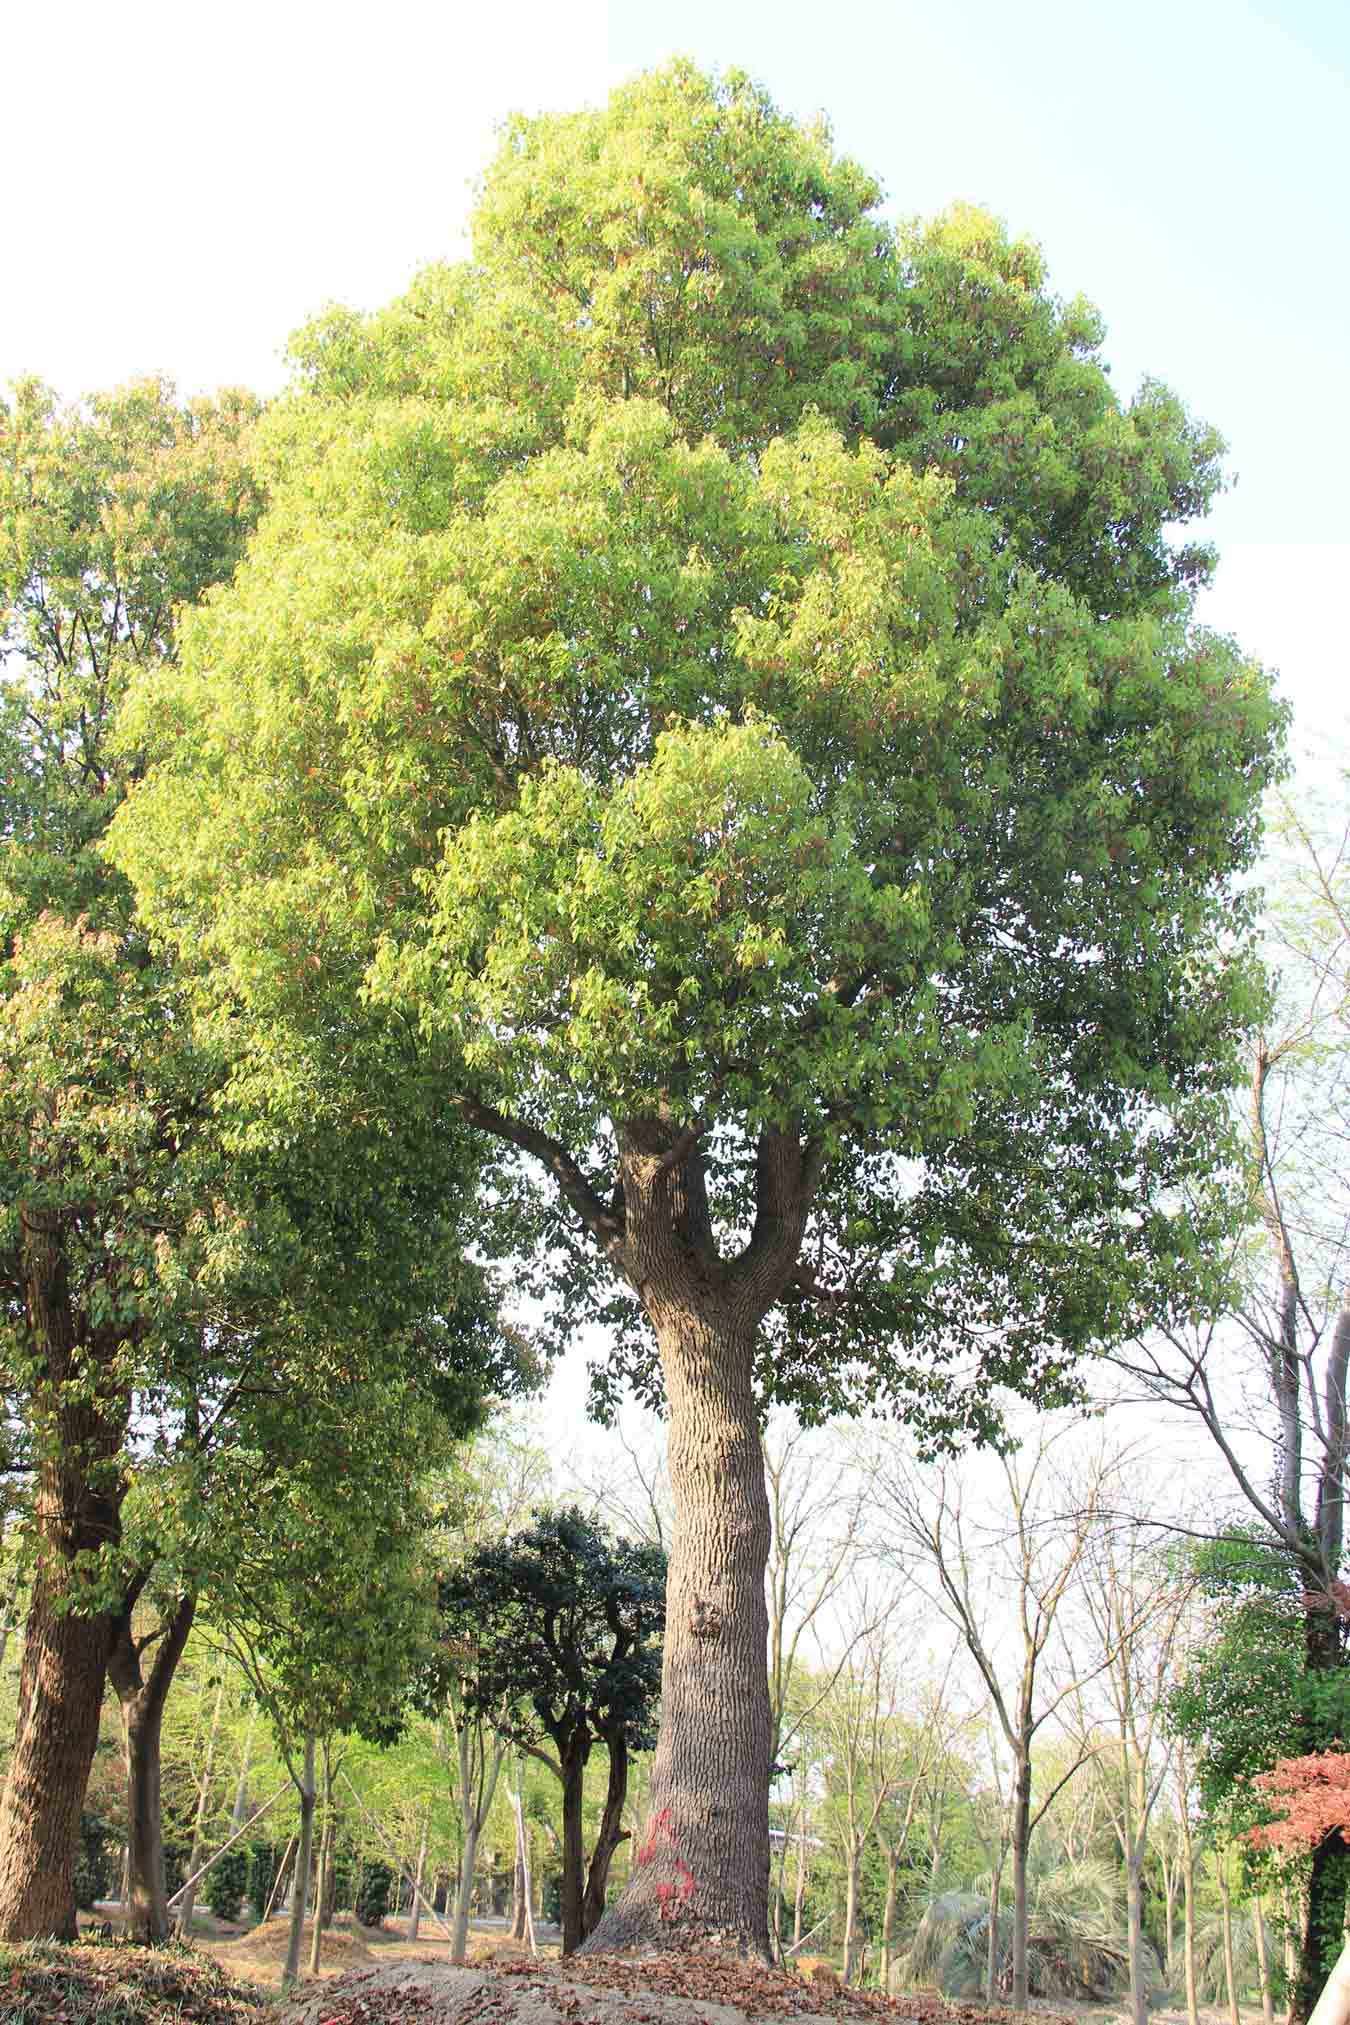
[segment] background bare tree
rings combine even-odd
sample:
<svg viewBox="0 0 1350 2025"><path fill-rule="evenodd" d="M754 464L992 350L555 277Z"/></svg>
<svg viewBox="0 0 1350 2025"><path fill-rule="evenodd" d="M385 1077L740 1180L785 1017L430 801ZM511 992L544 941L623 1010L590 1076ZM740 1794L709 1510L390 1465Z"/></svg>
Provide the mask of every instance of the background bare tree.
<svg viewBox="0 0 1350 2025"><path fill-rule="evenodd" d="M1008 1843L1013 1875L1012 2003L1024 2009L1028 1998L1028 1921L1027 1860L1033 1831L1082 1760L1078 1756L1033 1809L1033 1755L1038 1734L1076 1692L1085 1675L1065 1659L1052 1685L1044 1664L1063 1605L1100 1520L1110 1475L1100 1452L1074 1482L1056 1464L1075 1423L1037 1422L1023 1450L999 1458L990 1472L998 1482L999 1501L980 1508L970 1495L965 1474L955 1469L924 1470L899 1460L880 1459L874 1481L878 1507L899 1539L927 1570L933 1603L964 1641L988 1693L1011 1763ZM1106 1659L1094 1654L1086 1673L1100 1672Z"/></svg>
<svg viewBox="0 0 1350 2025"><path fill-rule="evenodd" d="M1192 1583L1167 1556L1156 1527L1116 1514L1090 1540L1081 1566L1077 1601L1092 1645L1104 1660L1092 1704L1081 1686L1074 1696L1080 1752L1086 1757L1100 1734L1094 1712L1102 1710L1110 1742L1109 1763L1103 1762L1093 1788L1101 1797L1120 1849L1125 1886L1131 2008L1134 2025L1147 2025L1150 1983L1143 1926L1144 1877L1152 1818L1169 1773L1172 1746L1165 1733L1166 1697L1184 1630Z"/></svg>
<svg viewBox="0 0 1350 2025"><path fill-rule="evenodd" d="M1346 1624L1334 1603L1343 1556L1348 1444L1346 1398L1350 1356L1350 944L1350 827L1305 795L1276 805L1275 870L1267 946L1275 985L1269 1021L1253 1045L1245 1120L1245 1192L1228 1275L1229 1299L1188 1326L1162 1327L1114 1359L1147 1396L1186 1413L1203 1428L1243 1501L1286 1556L1304 1593L1303 1636L1306 1671L1322 1676L1347 1664ZM1337 1852L1326 1844L1312 1853L1293 2016L1306 2019L1322 1982L1318 1933L1339 1933L1345 1918L1346 1876ZM1310 1715L1306 1749L1325 1744Z"/></svg>

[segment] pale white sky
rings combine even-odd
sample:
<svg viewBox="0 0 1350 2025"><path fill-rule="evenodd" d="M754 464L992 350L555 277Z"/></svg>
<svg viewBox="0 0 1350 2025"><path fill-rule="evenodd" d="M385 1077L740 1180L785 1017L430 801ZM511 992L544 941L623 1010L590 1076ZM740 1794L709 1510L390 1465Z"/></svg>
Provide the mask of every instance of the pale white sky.
<svg viewBox="0 0 1350 2025"><path fill-rule="evenodd" d="M427 260L459 251L471 187L506 113L597 101L621 78L680 49L706 65L747 67L794 113L828 112L840 143L880 174L896 212L928 212L959 196L987 203L1045 244L1057 288L1090 294L1108 318L1108 355L1125 390L1146 370L1166 379L1228 434L1238 483L1213 520L1226 557L1205 614L1276 666L1317 742L1345 722L1347 667L1339 607L1350 568L1350 407L1343 395L1350 310L1350 9L1338 0L1140 0L1127 9L1084 7L1079 0L836 1L826 12L801 0L572 0L566 6L455 0L239 0L227 9L159 0L46 0L11 10L1 37L5 257L0 275L0 381L30 369L70 394L160 368L191 390L233 381L274 389L286 334L328 300L376 306Z"/></svg>

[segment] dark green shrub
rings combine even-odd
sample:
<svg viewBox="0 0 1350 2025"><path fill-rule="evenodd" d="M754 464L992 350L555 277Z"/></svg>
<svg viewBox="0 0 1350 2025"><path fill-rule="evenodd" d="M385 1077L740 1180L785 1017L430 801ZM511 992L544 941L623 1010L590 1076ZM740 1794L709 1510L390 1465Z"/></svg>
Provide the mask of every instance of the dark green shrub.
<svg viewBox="0 0 1350 2025"><path fill-rule="evenodd" d="M96 1900L110 1897L116 1888L115 1863L111 1848L116 1840L116 1830L97 1813L87 1810L82 1813L74 1869L74 1890L77 1907L91 1910Z"/></svg>
<svg viewBox="0 0 1350 2025"><path fill-rule="evenodd" d="M353 1903L354 1890L359 1868L358 1859L350 1844L339 1841L335 1846L333 1854L333 1904L335 1910L351 1910Z"/></svg>
<svg viewBox="0 0 1350 2025"><path fill-rule="evenodd" d="M232 1922L237 1920L249 1879L250 1860L248 1851L236 1844L217 1859L203 1881L203 1897L211 1913L220 1920Z"/></svg>
<svg viewBox="0 0 1350 2025"><path fill-rule="evenodd" d="M381 1925L388 1910L394 1875L392 1868L378 1857L366 1861L363 1867L354 1907L357 1920L364 1926L375 1927Z"/></svg>
<svg viewBox="0 0 1350 2025"><path fill-rule="evenodd" d="M163 1844L166 1890L171 1896L179 1890L186 1880L189 1873L188 1867L192 1852L191 1842L167 1836Z"/></svg>
<svg viewBox="0 0 1350 2025"><path fill-rule="evenodd" d="M246 1845L247 1869L246 1895L255 1918L261 1920L273 1890L284 1850L282 1846L270 1841L258 1841Z"/></svg>

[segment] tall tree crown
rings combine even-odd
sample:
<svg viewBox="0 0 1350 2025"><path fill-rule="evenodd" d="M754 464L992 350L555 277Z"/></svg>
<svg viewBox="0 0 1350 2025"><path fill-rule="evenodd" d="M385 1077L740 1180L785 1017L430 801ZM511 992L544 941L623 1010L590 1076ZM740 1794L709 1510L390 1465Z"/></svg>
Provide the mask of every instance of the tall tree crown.
<svg viewBox="0 0 1350 2025"><path fill-rule="evenodd" d="M635 1190L667 1188L673 1227L712 1295L771 1318L761 1384L814 1410L899 1395L939 1426L982 1422L984 1390L938 1387L913 1346L1023 1384L1159 1299L1189 1241L1168 1192L1206 1160L1251 989L1229 877L1250 858L1279 723L1263 677L1232 644L1192 628L1189 596L1205 559L1169 546L1167 526L1202 509L1217 481L1217 440L1153 385L1123 409L1100 366L1096 318L1047 295L1039 255L974 211L894 233L876 213L877 186L735 75L719 83L678 64L620 91L604 111L513 126L483 188L471 266L432 272L378 317L328 316L300 340L301 383L264 429L273 501L234 585L191 619L168 713L134 721L159 763L119 824L115 847L160 926L196 936L254 1004L313 1027L379 1002L418 1034L419 1074L455 1114L542 1162L561 1194L542 1199L509 1173L497 1195L516 1242L568 1276L568 1316L633 1317Z"/></svg>

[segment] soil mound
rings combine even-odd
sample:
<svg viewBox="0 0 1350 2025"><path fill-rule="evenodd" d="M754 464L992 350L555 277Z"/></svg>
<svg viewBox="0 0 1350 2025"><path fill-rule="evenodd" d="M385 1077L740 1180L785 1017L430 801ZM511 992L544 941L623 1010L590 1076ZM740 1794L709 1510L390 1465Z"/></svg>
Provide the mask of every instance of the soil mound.
<svg viewBox="0 0 1350 2025"><path fill-rule="evenodd" d="M283 1965L288 1951L290 1922L288 1917L277 1917L232 1940L220 1943L211 1950L219 1959L233 1961L248 1955L268 1964ZM371 1961L372 1955L364 1940L337 1925L324 1930L322 1941L322 1958L325 1963L340 1963L345 1967ZM312 1940L312 1925L307 1922L303 1927L300 1959L302 1973L307 1965Z"/></svg>
<svg viewBox="0 0 1350 2025"><path fill-rule="evenodd" d="M263 2025L265 1993L195 1950L170 1945L151 1949L133 1946L42 1941L0 1947L0 2018L22 2020L24 2025L66 2025L77 2019L84 2025L192 2025Z"/></svg>
<svg viewBox="0 0 1350 2025"><path fill-rule="evenodd" d="M296 1991L274 2014L275 2025L753 2025L753 2021L781 2020L798 2025L821 2019L858 2021L858 2025L880 2025L880 2021L915 2021L915 2025L1010 2025L1016 2013L950 2004L931 1994L891 1998L843 1987L807 1986L796 1976L720 1956L680 1954L642 1957L589 1957L559 1962L497 1960L491 1967L456 1967L440 1961L409 1960L346 1974L322 1987ZM1042 2013L1036 2025L1070 2025Z"/></svg>

